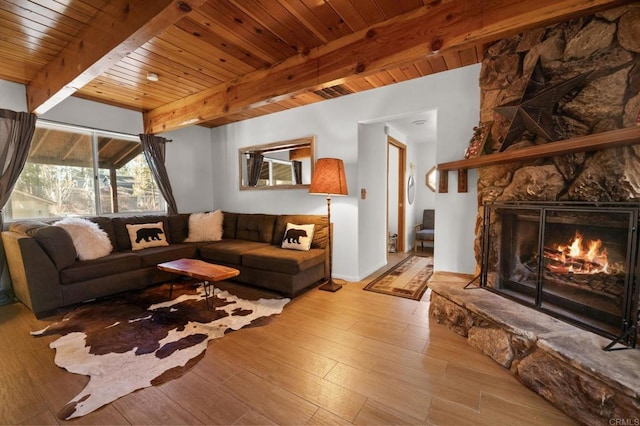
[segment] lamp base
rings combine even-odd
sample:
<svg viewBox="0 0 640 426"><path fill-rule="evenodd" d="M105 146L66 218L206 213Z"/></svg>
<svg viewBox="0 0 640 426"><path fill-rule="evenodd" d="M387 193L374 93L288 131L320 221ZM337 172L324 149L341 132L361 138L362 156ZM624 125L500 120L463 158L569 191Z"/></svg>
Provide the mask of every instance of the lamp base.
<svg viewBox="0 0 640 426"><path fill-rule="evenodd" d="M342 288L342 285L340 284L335 283L332 279L329 279L323 284L318 287L321 290L333 292L335 292Z"/></svg>

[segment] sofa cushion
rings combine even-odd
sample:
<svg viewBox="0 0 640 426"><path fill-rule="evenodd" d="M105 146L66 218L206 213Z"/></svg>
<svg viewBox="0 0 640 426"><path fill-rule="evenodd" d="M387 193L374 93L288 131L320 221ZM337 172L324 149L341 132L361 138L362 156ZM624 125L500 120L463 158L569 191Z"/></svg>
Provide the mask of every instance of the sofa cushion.
<svg viewBox="0 0 640 426"><path fill-rule="evenodd" d="M188 236L188 227L190 214L186 213L181 213L179 214L173 214L168 217L168 222L169 226L168 230L164 229L168 234L168 239L173 243L182 243Z"/></svg>
<svg viewBox="0 0 640 426"><path fill-rule="evenodd" d="M33 236L36 231L40 228L50 226L50 224L40 221L28 220L23 221L17 221L10 224L8 230L14 232L28 236Z"/></svg>
<svg viewBox="0 0 640 426"><path fill-rule="evenodd" d="M236 234L235 238L241 240L256 241L266 243L271 243L273 238L273 232L276 219L276 215L258 214L239 214L237 222Z"/></svg>
<svg viewBox="0 0 640 426"><path fill-rule="evenodd" d="M223 240L204 245L199 248L200 256L203 260L207 260L216 263L242 265L242 256L246 253L259 248L267 247L270 244L258 242L234 239L232 240Z"/></svg>
<svg viewBox="0 0 640 426"><path fill-rule="evenodd" d="M169 229L168 221L168 217L163 215L146 215L140 216L117 217L113 218L112 221L116 238L116 251L126 251L132 248L126 224L141 224L148 223L163 222L163 229ZM172 242L170 238L166 239L170 243ZM169 236L170 232L168 232Z"/></svg>
<svg viewBox="0 0 640 426"><path fill-rule="evenodd" d="M238 213L227 212L223 211L223 239L232 239L236 238L236 231L237 225Z"/></svg>
<svg viewBox="0 0 640 426"><path fill-rule="evenodd" d="M171 244L170 246L162 247L153 247L135 251L134 253L140 256L142 260L142 266L144 267L155 266L160 263L166 262L183 258L192 258L196 257L198 245L183 243L181 244Z"/></svg>
<svg viewBox="0 0 640 426"><path fill-rule="evenodd" d="M299 224L315 224L314 234L311 246L311 248L325 248L328 240L327 216L309 215L279 215L276 220L272 244L276 245L280 245L284 237L286 229L288 223Z"/></svg>
<svg viewBox="0 0 640 426"><path fill-rule="evenodd" d="M300 251L283 249L277 246L270 245L270 246L250 251L242 255L242 264L243 266L257 269L294 275L314 266L324 262L325 257L324 250L320 249L312 249L308 251Z"/></svg>
<svg viewBox="0 0 640 426"><path fill-rule="evenodd" d="M98 216L96 217L87 217L87 219L97 224L102 230L106 232L110 239L111 243L114 248L116 247L116 239L114 227L111 218L107 217Z"/></svg>
<svg viewBox="0 0 640 426"><path fill-rule="evenodd" d="M36 240L51 259L58 271L75 263L77 256L76 250L70 235L62 228L55 226L45 226L36 229L32 236Z"/></svg>
<svg viewBox="0 0 640 426"><path fill-rule="evenodd" d="M146 248L162 246L168 246L166 235L164 231L165 227L162 221L158 222L141 224L126 224L132 248L132 250L138 250Z"/></svg>
<svg viewBox="0 0 640 426"><path fill-rule="evenodd" d="M135 270L140 269L142 265L141 257L132 253L120 253L114 252L107 256L92 260L81 262L74 262L74 264L60 271L60 280L61 284L71 284L79 282Z"/></svg>

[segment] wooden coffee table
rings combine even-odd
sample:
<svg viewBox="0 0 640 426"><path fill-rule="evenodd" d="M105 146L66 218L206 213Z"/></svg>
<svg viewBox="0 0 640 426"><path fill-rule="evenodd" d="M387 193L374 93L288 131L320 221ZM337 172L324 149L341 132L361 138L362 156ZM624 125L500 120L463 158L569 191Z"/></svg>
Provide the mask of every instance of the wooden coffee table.
<svg viewBox="0 0 640 426"><path fill-rule="evenodd" d="M157 265L158 269L176 274L190 277L204 281L203 284L207 309L211 309L209 303L209 291L208 287L211 286L211 294L214 295L214 283L220 281L234 277L239 275L240 271L233 268L210 263L196 259L191 259L185 258L163 263ZM171 297L173 288L174 280L172 279L170 287L170 292L169 297ZM215 307L215 297L214 299L214 309Z"/></svg>

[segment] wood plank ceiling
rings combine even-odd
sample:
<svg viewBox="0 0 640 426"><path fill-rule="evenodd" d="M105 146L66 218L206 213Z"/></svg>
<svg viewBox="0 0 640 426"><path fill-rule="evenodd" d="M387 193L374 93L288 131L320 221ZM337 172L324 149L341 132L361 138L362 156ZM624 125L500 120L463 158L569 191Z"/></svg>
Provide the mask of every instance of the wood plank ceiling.
<svg viewBox="0 0 640 426"><path fill-rule="evenodd" d="M143 112L146 132L156 133L194 124L212 127L391 84L479 62L487 45L491 42L533 27L538 27L626 3L612 0L539 0L535 2L505 0L189 0L0 0L0 79L26 84L29 109L41 114L70 95ZM158 82L147 80L148 73L158 74Z"/></svg>

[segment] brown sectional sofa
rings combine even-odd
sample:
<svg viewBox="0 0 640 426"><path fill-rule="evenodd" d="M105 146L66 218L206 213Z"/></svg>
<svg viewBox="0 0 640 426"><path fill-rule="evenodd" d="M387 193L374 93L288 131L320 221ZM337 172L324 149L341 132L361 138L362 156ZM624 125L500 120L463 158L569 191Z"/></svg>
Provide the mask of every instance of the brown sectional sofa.
<svg viewBox="0 0 640 426"><path fill-rule="evenodd" d="M326 217L317 215L273 215L224 212L222 240L210 242L184 242L188 235L189 214L116 217L93 217L88 219L98 224L108 235L115 250L107 256L93 260L79 261L71 238L64 229L39 221L21 221L12 223L7 231L1 234L16 296L39 317L49 315L59 308L128 290L141 288L171 279L171 274L158 270L156 264L181 258L195 258L240 269L240 275L233 280L279 292L288 297L293 297L311 286L328 277L329 250L327 246L328 227ZM162 221L169 245L132 251L126 224L152 223ZM287 223L315 225L313 242L310 251L282 249L280 245L285 233Z"/></svg>

